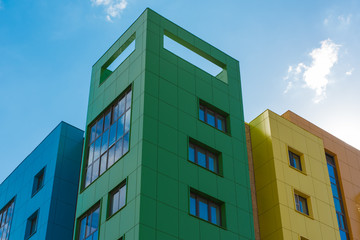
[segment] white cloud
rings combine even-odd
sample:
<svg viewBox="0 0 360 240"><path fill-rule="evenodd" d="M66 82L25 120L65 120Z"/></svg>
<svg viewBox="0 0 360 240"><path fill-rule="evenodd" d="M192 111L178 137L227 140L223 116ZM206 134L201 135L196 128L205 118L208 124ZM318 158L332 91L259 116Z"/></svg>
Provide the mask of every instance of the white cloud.
<svg viewBox="0 0 360 240"><path fill-rule="evenodd" d="M331 73L331 69L338 60L338 53L340 46L336 44L329 39L328 39L321 42L321 46L312 50L309 54L312 59L312 63L308 66L301 62L295 66L290 66L288 69L288 75L284 79L289 81L286 89L283 93L287 93L290 89L295 87L296 83L302 83L302 87L308 88L315 91L315 96L313 100L316 104L326 98L326 88L329 82L328 77Z"/></svg>
<svg viewBox="0 0 360 240"><path fill-rule="evenodd" d="M354 68L351 69L345 73L347 76L351 76L354 70Z"/></svg>
<svg viewBox="0 0 360 240"><path fill-rule="evenodd" d="M323 24L326 26L335 27L335 26L339 28L344 27L351 24L352 18L352 14L348 14L346 15L340 15L336 16L332 15L328 15L323 21Z"/></svg>
<svg viewBox="0 0 360 240"><path fill-rule="evenodd" d="M119 17L122 12L127 6L128 3L127 0L91 0L92 4L96 6L103 6L105 9L107 15L106 18L108 21L112 21L113 18Z"/></svg>
<svg viewBox="0 0 360 240"><path fill-rule="evenodd" d="M352 15L350 14L346 16L342 15L340 15L337 17L338 21L342 24L349 25L351 23L351 19Z"/></svg>

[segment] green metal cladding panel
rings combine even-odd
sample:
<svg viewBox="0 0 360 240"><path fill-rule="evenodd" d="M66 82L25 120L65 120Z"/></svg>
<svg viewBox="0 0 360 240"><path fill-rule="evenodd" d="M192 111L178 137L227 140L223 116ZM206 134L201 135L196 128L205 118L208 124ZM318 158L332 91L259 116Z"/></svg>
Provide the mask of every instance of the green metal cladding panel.
<svg viewBox="0 0 360 240"><path fill-rule="evenodd" d="M85 189L80 185L77 207L77 219L97 202L101 203L100 229L99 239L116 240L125 235L125 240L140 239L189 239L254 239L251 199L246 147L239 65L237 61L147 8L136 21L93 66L87 121L88 126L101 113L131 84L133 93L130 140L130 151L95 181ZM194 189L224 203L225 226L220 227L190 215L189 210L190 189ZM215 77L191 64L167 50L163 46L164 33L180 43L222 67L225 71ZM190 137L222 153L222 175L217 175L188 161L188 147ZM228 114L230 133L224 133L199 120L199 100L204 101ZM136 47L134 52L104 81L100 84L101 68L126 41L135 34ZM127 203L123 209L108 219L106 213L108 202L108 193L124 179L127 179ZM87 142L84 149L83 168L86 169ZM84 176L83 169L81 180Z"/></svg>

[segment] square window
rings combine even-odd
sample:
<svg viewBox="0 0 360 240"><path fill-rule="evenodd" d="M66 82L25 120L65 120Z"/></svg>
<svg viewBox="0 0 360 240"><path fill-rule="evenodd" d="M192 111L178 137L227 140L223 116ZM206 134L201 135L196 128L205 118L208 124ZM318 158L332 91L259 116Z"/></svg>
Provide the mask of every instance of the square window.
<svg viewBox="0 0 360 240"><path fill-rule="evenodd" d="M300 170L301 171L302 171L302 167L300 154L294 153L295 152L290 150L288 151L289 155L289 159L290 165L296 169Z"/></svg>
<svg viewBox="0 0 360 240"><path fill-rule="evenodd" d="M118 211L125 206L126 202L126 181L122 182L122 183L109 193L109 208L108 215L109 217L116 213Z"/></svg>
<svg viewBox="0 0 360 240"><path fill-rule="evenodd" d="M25 239L31 238L30 237L35 234L37 228L38 218L39 210L36 210L27 220L26 228Z"/></svg>
<svg viewBox="0 0 360 240"><path fill-rule="evenodd" d="M33 196L42 188L44 184L45 168L45 167L37 173L34 178L33 184L32 195Z"/></svg>
<svg viewBox="0 0 360 240"><path fill-rule="evenodd" d="M202 195L196 194L198 193L191 192L190 195L190 214L217 225L222 226L221 215L221 206L222 204L217 201L212 200Z"/></svg>
<svg viewBox="0 0 360 240"><path fill-rule="evenodd" d="M199 119L204 122L211 126L212 126L223 132L228 132L227 125L227 121L226 121L228 114L223 113L222 111L210 106L207 104L201 101L200 103L199 110Z"/></svg>
<svg viewBox="0 0 360 240"><path fill-rule="evenodd" d="M308 202L307 197L301 195L297 193L294 194L295 200L296 210L304 214L309 215L310 215L309 212Z"/></svg>
<svg viewBox="0 0 360 240"><path fill-rule="evenodd" d="M213 150L209 150L210 148L205 146L205 145L199 143L195 145L195 140L190 140L189 145L189 156L188 160L202 167L215 173L219 174L219 163L220 153Z"/></svg>

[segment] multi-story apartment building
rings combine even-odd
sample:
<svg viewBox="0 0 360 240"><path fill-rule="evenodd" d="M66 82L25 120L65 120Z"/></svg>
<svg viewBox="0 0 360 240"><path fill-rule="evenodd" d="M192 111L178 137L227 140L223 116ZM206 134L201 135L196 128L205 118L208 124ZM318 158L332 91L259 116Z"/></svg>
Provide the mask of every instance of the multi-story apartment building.
<svg viewBox="0 0 360 240"><path fill-rule="evenodd" d="M72 239L78 184L84 132L62 121L25 159L0 185L0 240L7 240L38 239L59 240Z"/></svg>
<svg viewBox="0 0 360 240"><path fill-rule="evenodd" d="M87 119L85 144L83 156L76 215L75 239L129 240L134 239L184 239L189 240L194 239L254 239L253 218L252 210L240 81L239 62L149 9L148 8L93 66ZM213 75L191 64L164 47L164 38L169 39L206 59L221 69L219 74ZM127 51L129 55L114 69L111 65Z"/></svg>

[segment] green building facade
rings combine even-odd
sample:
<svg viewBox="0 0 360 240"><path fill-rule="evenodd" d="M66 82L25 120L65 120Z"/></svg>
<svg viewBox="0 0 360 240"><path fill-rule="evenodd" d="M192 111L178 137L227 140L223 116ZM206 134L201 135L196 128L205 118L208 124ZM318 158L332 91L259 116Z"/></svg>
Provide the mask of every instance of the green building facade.
<svg viewBox="0 0 360 240"><path fill-rule="evenodd" d="M254 239L254 232L241 91L239 62L149 9L147 9L93 66L92 72L86 131L76 215L74 239L128 240L143 239L149 240L194 239ZM191 64L164 48L164 36L186 47L221 68L222 72L214 76ZM135 42L135 48L127 58L113 71L109 69L110 64Z"/></svg>

